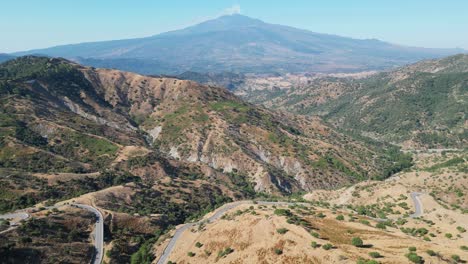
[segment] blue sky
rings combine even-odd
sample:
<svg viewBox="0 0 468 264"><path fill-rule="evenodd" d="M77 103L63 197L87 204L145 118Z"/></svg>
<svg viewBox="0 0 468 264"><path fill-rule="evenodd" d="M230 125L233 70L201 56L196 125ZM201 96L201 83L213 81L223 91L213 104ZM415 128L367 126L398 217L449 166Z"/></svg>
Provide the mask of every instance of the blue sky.
<svg viewBox="0 0 468 264"><path fill-rule="evenodd" d="M334 34L358 38L375 38L399 44L415 46L449 48L460 47L468 49L468 1L464 0L322 0L210 0L173 0L167 1L151 0L76 0L2 0L0 11L0 53L47 47L56 45L94 41L142 37L184 27L225 14L239 11L245 15L261 19L267 22L292 26L317 32Z"/></svg>

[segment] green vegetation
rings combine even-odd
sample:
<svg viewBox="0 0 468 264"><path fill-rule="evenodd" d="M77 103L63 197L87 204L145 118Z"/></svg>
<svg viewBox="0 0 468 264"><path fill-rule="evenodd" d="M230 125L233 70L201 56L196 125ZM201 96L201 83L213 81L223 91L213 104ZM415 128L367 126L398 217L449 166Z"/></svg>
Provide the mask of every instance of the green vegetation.
<svg viewBox="0 0 468 264"><path fill-rule="evenodd" d="M373 258L382 258L383 256L378 252L369 252L369 256Z"/></svg>
<svg viewBox="0 0 468 264"><path fill-rule="evenodd" d="M325 250L329 250L333 248L333 245L329 243L325 243L327 244L322 245L322 248Z"/></svg>
<svg viewBox="0 0 468 264"><path fill-rule="evenodd" d="M276 230L278 231L277 232L280 234L286 234L289 230L285 228L280 228Z"/></svg>
<svg viewBox="0 0 468 264"><path fill-rule="evenodd" d="M453 65L467 65L466 56L453 57L457 61L439 60L439 67L447 70L432 73L431 68L423 62L391 72L382 73L358 80L328 77L317 79L311 82L308 86L295 88L281 93L268 90L257 91L246 96L249 99L301 114L321 113L326 120L332 123L338 123L343 129L350 129L358 133L363 132L373 133L387 141L400 142L410 139L429 148L448 147L463 147L462 139L467 138L466 132L463 128L467 108L466 104L468 91L466 84L468 78L465 70L461 70ZM318 91L330 85L334 85L341 88L339 96L328 98ZM362 98L366 98L367 103L363 104ZM314 103L319 99L324 102Z"/></svg>
<svg viewBox="0 0 468 264"><path fill-rule="evenodd" d="M203 245L203 244L197 241L195 245L197 248L201 248Z"/></svg>
<svg viewBox="0 0 468 264"><path fill-rule="evenodd" d="M358 264L378 264L380 263L375 260L366 260L362 258L359 258L357 262L355 263Z"/></svg>
<svg viewBox="0 0 468 264"><path fill-rule="evenodd" d="M408 259L410 261L414 263L419 264L424 263L424 262L423 258L419 256L415 253L413 252L409 252L411 253L406 254L406 256Z"/></svg>
<svg viewBox="0 0 468 264"><path fill-rule="evenodd" d="M283 254L283 250L278 248L277 247L274 251L276 255L280 255Z"/></svg>
<svg viewBox="0 0 468 264"><path fill-rule="evenodd" d="M12 171L9 178L4 178L0 179L0 212L6 212L24 208L31 206L37 203L49 200L50 202L64 200L79 196L86 193L93 192L112 186L118 185L129 182L137 182L141 179L133 176L128 173L116 171L108 171L102 172L100 176L95 178L86 177L79 179L75 179L50 186L46 181L24 173L18 173ZM17 191L28 187L33 190L24 194Z"/></svg>
<svg viewBox="0 0 468 264"><path fill-rule="evenodd" d="M363 240L359 237L353 237L351 241L351 244L354 246L358 247L362 247L363 245Z"/></svg>
<svg viewBox="0 0 468 264"><path fill-rule="evenodd" d="M288 209L275 209L274 212L275 215L282 216L291 216L292 214L290 210Z"/></svg>
<svg viewBox="0 0 468 264"><path fill-rule="evenodd" d="M131 255L131 264L151 264L151 263L154 259L151 248L151 243L152 242L148 241L144 243L139 247L138 251Z"/></svg>
<svg viewBox="0 0 468 264"><path fill-rule="evenodd" d="M312 249L313 248L317 248L321 246L315 241L312 241L311 244Z"/></svg>
<svg viewBox="0 0 468 264"><path fill-rule="evenodd" d="M219 251L217 256L218 258L222 258L232 253L233 252L235 251L232 248L228 247L224 249Z"/></svg>
<svg viewBox="0 0 468 264"><path fill-rule="evenodd" d="M426 169L426 171L434 172L443 168L445 168L459 165L460 164L464 164L466 161L461 157L455 157L457 158L453 158L446 161L432 166Z"/></svg>
<svg viewBox="0 0 468 264"><path fill-rule="evenodd" d="M451 259L457 263L460 263L461 261L461 259L459 255L453 254L452 256L451 254Z"/></svg>
<svg viewBox="0 0 468 264"><path fill-rule="evenodd" d="M344 220L344 216L340 214L340 216L339 214L336 218L336 220L343 221Z"/></svg>

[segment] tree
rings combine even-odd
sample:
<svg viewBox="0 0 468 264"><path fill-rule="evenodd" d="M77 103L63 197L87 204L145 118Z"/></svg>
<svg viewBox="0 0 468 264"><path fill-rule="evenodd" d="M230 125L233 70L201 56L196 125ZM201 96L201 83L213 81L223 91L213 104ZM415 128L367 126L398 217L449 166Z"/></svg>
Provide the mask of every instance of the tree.
<svg viewBox="0 0 468 264"><path fill-rule="evenodd" d="M20 242L23 244L31 243L32 241L31 237L21 237Z"/></svg>

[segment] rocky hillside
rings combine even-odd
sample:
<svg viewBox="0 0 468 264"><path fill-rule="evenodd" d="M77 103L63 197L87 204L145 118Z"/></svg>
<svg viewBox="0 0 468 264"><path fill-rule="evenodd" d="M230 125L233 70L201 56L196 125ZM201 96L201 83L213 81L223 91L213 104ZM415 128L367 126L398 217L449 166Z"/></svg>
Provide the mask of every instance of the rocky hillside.
<svg viewBox="0 0 468 264"><path fill-rule="evenodd" d="M382 177L392 171L393 155L383 153L380 149L370 144L364 144L337 132L323 124L319 119L282 115L245 103L225 89L200 85L194 82L167 78L155 78L114 70L87 68L64 60L33 57L24 57L3 64L0 69L2 83L2 148L0 157L3 166L20 168L36 171L91 171L113 164L125 147L136 146L156 151L165 157L191 163L201 164L234 177L241 177L253 182L257 191L276 192L290 192L300 190L310 190L317 187L333 187L371 177ZM52 161L44 163L43 158Z"/></svg>
<svg viewBox="0 0 468 264"><path fill-rule="evenodd" d="M392 147L367 140L361 141L330 128L317 118L307 118L278 113L246 103L225 89L172 78L152 77L114 70L84 67L66 60L40 57L23 57L0 64L0 212L12 211L42 203L47 205L70 199L95 206L103 212L106 237L106 261L112 263L129 263L131 255L146 256L150 259L148 248L158 237L170 227L200 216L229 201L252 198L258 195L286 195L315 189L341 186L369 178L383 178L410 165L411 159ZM61 230L54 232L50 247L37 247L37 234L31 242L21 240L21 236L47 232L47 211L38 206L33 216L42 219L35 226L26 225L17 232L0 236L0 253L26 263L30 256L20 253L26 251L43 256L66 255L67 247L54 247L54 243L87 243L84 237L63 237L66 223L56 222ZM74 255L81 263L89 261L91 251L83 251ZM57 252L51 254L51 247L57 248Z"/></svg>
<svg viewBox="0 0 468 264"><path fill-rule="evenodd" d="M235 92L252 102L259 103L271 108L281 108L294 113L310 115L320 115L330 122L338 126L359 131L366 135L412 147L442 148L447 147L467 147L467 140L468 84L468 55L458 55L438 60L425 61L397 69L393 71L376 74L364 78L331 76L310 79L307 84L295 85L291 83L287 88L251 89L256 86L246 87Z"/></svg>

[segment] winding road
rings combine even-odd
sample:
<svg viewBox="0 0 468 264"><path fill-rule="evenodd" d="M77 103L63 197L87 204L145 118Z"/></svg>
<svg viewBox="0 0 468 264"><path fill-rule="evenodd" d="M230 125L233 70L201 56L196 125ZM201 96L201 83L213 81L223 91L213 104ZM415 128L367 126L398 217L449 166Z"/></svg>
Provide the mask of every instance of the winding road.
<svg viewBox="0 0 468 264"><path fill-rule="evenodd" d="M72 204L79 208L81 208L92 212L96 215L97 219L95 224L94 233L95 250L96 250L94 258L92 262L91 263L95 264L99 264L102 262L104 250L104 224L103 216L101 212L95 208L91 206L80 204Z"/></svg>
<svg viewBox="0 0 468 264"><path fill-rule="evenodd" d="M194 226L207 221L212 222L222 217L227 211L244 204L254 204L254 201L239 201L237 202L230 203L221 207L211 216L205 219L203 219L197 222L184 224L179 228L176 231L163 252L157 263L160 264L166 264L168 259L182 233ZM96 215L97 219L94 230L94 240L96 252L94 259L91 263L95 264L99 264L102 262L104 250L104 222L102 213L92 206L81 204L71 204L73 206L87 210L92 212ZM5 230L0 232L0 234L10 231L17 227L19 222L28 219L30 216L25 209L16 212L0 215L0 219L16 219L10 223L11 227ZM413 201L415 208L415 212L409 216L412 218L420 217L423 213L422 203L419 196L423 193L413 192L409 194ZM302 204L300 203L278 202L260 201L255 202L260 205L285 205ZM389 219L371 218L378 221L385 221ZM48 209L56 208L60 206L50 206L46 208Z"/></svg>
<svg viewBox="0 0 468 264"><path fill-rule="evenodd" d="M205 219L203 219L197 222L184 224L184 225L177 229L173 236L164 250L162 254L157 263L158 264L166 264L170 255L183 232L192 227L206 221L212 222L220 218L228 211L238 206L245 204L254 204L254 201L239 201L237 202L230 203L221 207L211 216ZM420 217L423 212L422 205L421 201L419 197L423 193L413 192L409 194L413 201L415 208L415 212L408 217L413 218ZM304 204L308 203L299 203L279 202L257 201L256 203L260 205L283 205ZM386 221L389 219L371 218L377 221Z"/></svg>
<svg viewBox="0 0 468 264"><path fill-rule="evenodd" d="M29 218L29 214L27 213L23 210L12 213L4 214L5 215L0 215L0 219L10 220L10 227L7 229L0 232L0 234L8 232L18 227L18 223L28 218Z"/></svg>
<svg viewBox="0 0 468 264"><path fill-rule="evenodd" d="M94 207L82 204L70 204L73 206L93 212L97 218L95 225L93 237L94 238L96 253L91 263L95 264L99 264L102 262L104 247L104 241L103 243L104 236L104 232L103 217L100 211L95 208ZM10 220L10 227L7 229L0 232L0 234L8 232L18 227L20 222L29 218L31 216L26 211L33 208L27 208L15 212L6 214L0 215L0 219ZM54 206L44 207L48 210L55 208L59 208L65 205L56 205Z"/></svg>

